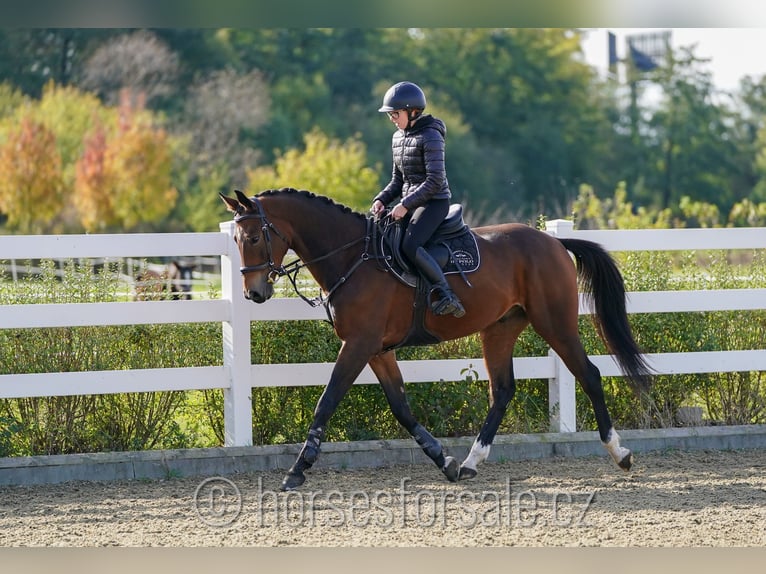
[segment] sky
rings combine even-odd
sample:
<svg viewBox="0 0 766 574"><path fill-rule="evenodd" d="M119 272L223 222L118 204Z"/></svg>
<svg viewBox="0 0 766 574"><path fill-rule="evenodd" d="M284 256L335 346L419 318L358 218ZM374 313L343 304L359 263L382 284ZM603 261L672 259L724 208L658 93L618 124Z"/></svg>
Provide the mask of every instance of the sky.
<svg viewBox="0 0 766 574"><path fill-rule="evenodd" d="M740 79L747 75L758 77L766 73L766 28L589 28L582 43L586 61L597 68L602 75L606 74L608 59L607 34L609 30L617 36L617 49L619 59L625 56L625 37L629 35L667 30L671 31L671 46L675 49L697 45L694 54L699 58L712 58L706 68L712 72L714 85L720 90L733 91L737 89Z"/></svg>

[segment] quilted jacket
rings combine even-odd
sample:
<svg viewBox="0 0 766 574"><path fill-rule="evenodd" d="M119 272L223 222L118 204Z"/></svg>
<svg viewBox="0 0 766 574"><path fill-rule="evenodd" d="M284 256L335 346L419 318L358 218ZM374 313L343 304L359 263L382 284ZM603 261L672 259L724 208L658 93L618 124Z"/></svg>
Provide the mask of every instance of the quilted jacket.
<svg viewBox="0 0 766 574"><path fill-rule="evenodd" d="M423 205L433 198L450 198L451 194L445 172L445 144L446 126L441 120L425 113L409 128L395 131L392 138L393 169L391 181L373 200L379 200L386 205L401 196L404 207L411 211Z"/></svg>

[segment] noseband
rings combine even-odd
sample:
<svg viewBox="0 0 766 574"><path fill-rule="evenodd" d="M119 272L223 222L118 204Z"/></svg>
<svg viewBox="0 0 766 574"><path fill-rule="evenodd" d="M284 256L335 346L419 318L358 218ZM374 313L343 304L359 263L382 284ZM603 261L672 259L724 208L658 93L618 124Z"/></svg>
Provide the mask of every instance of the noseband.
<svg viewBox="0 0 766 574"><path fill-rule="evenodd" d="M268 280L273 283L278 278L289 273L283 265L276 266L273 260L271 236L272 231L287 244L288 242L284 236L267 218L261 204L259 198L252 198L251 202L255 205L256 211L237 215L233 218L236 224L249 219L258 219L262 222L261 231L266 245L268 260L258 265L240 266L241 275L269 268Z"/></svg>

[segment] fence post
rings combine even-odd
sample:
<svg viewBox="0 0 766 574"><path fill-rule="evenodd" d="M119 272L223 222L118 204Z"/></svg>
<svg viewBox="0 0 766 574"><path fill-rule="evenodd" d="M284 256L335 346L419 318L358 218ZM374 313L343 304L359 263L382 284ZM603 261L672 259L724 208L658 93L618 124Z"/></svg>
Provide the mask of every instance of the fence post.
<svg viewBox="0 0 766 574"><path fill-rule="evenodd" d="M555 362L555 376L549 380L549 403L550 427L552 432L576 432L576 410L575 381L574 377L569 371L560 358L553 350L549 350L549 355ZM556 237L568 237L573 235L574 223L568 220L557 219L546 222L546 232Z"/></svg>
<svg viewBox="0 0 766 574"><path fill-rule="evenodd" d="M250 353L250 330L249 309L245 306L247 302L242 295L241 278L239 271L239 251L233 239L234 222L224 222L220 224L221 232L230 237L228 253L221 257L222 299L229 301L230 314L227 321L223 322L223 364L228 373L230 385L228 389L224 389L224 446L252 446L252 409L250 372L251 368Z"/></svg>
<svg viewBox="0 0 766 574"><path fill-rule="evenodd" d="M574 222L569 220L555 219L556 220L546 221L546 232L557 237L569 237L573 235L574 227Z"/></svg>
<svg viewBox="0 0 766 574"><path fill-rule="evenodd" d="M555 369L555 376L549 379L549 404L550 426L551 432L576 432L576 401L575 388L576 382L574 377L558 355L551 349L547 355L554 361Z"/></svg>

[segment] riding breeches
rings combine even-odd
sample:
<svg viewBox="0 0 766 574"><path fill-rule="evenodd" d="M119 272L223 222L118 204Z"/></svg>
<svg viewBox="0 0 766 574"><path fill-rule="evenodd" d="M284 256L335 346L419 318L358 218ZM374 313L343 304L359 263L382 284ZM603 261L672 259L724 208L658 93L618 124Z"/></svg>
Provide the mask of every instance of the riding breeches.
<svg viewBox="0 0 766 574"><path fill-rule="evenodd" d="M410 220L407 222L406 231L402 243L402 250L405 255L411 262L415 262L417 249L423 246L431 238L435 231L444 220L448 213L450 205L450 199L446 198L444 199L432 199L425 205L417 208L406 217Z"/></svg>

